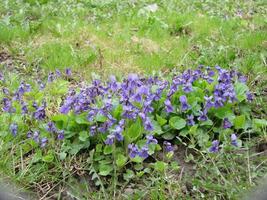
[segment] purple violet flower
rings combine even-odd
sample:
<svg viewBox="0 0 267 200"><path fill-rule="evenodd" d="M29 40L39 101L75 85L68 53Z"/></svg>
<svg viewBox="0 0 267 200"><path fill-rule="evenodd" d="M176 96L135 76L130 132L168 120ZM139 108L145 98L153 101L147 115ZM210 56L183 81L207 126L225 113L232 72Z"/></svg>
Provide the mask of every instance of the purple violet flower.
<svg viewBox="0 0 267 200"><path fill-rule="evenodd" d="M179 101L180 99L181 107L181 111L185 111L189 109L189 106L187 102L187 97L185 95L181 95L183 96L180 96Z"/></svg>
<svg viewBox="0 0 267 200"><path fill-rule="evenodd" d="M46 115L45 112L45 108L46 106L44 102L40 107L39 106L33 114L33 117L38 120L42 120L45 119Z"/></svg>
<svg viewBox="0 0 267 200"><path fill-rule="evenodd" d="M34 131L32 137L33 140L38 143L39 142L39 138L40 132L38 131Z"/></svg>
<svg viewBox="0 0 267 200"><path fill-rule="evenodd" d="M125 119L121 119L119 122L119 126L124 126L125 124Z"/></svg>
<svg viewBox="0 0 267 200"><path fill-rule="evenodd" d="M192 126L195 125L194 119L194 115L190 114L192 115L187 115L187 124L188 126Z"/></svg>
<svg viewBox="0 0 267 200"><path fill-rule="evenodd" d="M40 147L43 148L47 145L48 139L45 137L41 139L40 143Z"/></svg>
<svg viewBox="0 0 267 200"><path fill-rule="evenodd" d="M123 137L124 138L122 134L123 130L120 126L116 126L115 130L113 132L115 136L118 141L123 141Z"/></svg>
<svg viewBox="0 0 267 200"><path fill-rule="evenodd" d="M224 129L231 128L232 127L232 123L230 122L228 118L224 118L223 121L223 127Z"/></svg>
<svg viewBox="0 0 267 200"><path fill-rule="evenodd" d="M37 82L39 86L39 90L41 90L42 91L45 87L45 83L41 83L43 82L40 80L37 81Z"/></svg>
<svg viewBox="0 0 267 200"><path fill-rule="evenodd" d="M149 150L147 145L145 145L145 147L144 145L138 153L138 155L142 158L147 158L149 156L148 152Z"/></svg>
<svg viewBox="0 0 267 200"><path fill-rule="evenodd" d="M2 103L3 101L3 108L2 108L4 112L8 112L11 113L12 111L12 101L11 100L7 98L3 98Z"/></svg>
<svg viewBox="0 0 267 200"><path fill-rule="evenodd" d="M13 136L16 136L18 132L18 125L16 123L12 123L9 128L11 133L12 133Z"/></svg>
<svg viewBox="0 0 267 200"><path fill-rule="evenodd" d="M27 138L32 138L33 136L32 135L32 131L28 131L27 134Z"/></svg>
<svg viewBox="0 0 267 200"><path fill-rule="evenodd" d="M242 83L246 83L247 79L245 76L241 75L242 76L239 76L238 80Z"/></svg>
<svg viewBox="0 0 267 200"><path fill-rule="evenodd" d="M58 134L57 137L58 140L63 140L64 138L64 130L58 130L57 133Z"/></svg>
<svg viewBox="0 0 267 200"><path fill-rule="evenodd" d="M23 115L27 114L28 112L28 108L26 103L22 102L21 105L22 105L21 110Z"/></svg>
<svg viewBox="0 0 267 200"><path fill-rule="evenodd" d="M204 96L205 102L205 108L208 109L212 108L214 105L214 103L212 101L213 96L207 97L208 96Z"/></svg>
<svg viewBox="0 0 267 200"><path fill-rule="evenodd" d="M209 152L215 153L219 151L219 141L218 140L214 140L212 143L212 146L209 148Z"/></svg>
<svg viewBox="0 0 267 200"><path fill-rule="evenodd" d="M0 72L0 81L3 81L4 80L4 76L2 72Z"/></svg>
<svg viewBox="0 0 267 200"><path fill-rule="evenodd" d="M9 90L7 88L3 88L2 90L3 94L8 95L9 95Z"/></svg>
<svg viewBox="0 0 267 200"><path fill-rule="evenodd" d="M235 133L231 134L231 143L232 145L237 147L238 146L237 137Z"/></svg>
<svg viewBox="0 0 267 200"><path fill-rule="evenodd" d="M140 103L142 102L142 95L140 93L136 93L133 97L133 100Z"/></svg>
<svg viewBox="0 0 267 200"><path fill-rule="evenodd" d="M90 131L90 135L93 136L97 133L97 126L93 125L95 126L91 126L89 129Z"/></svg>
<svg viewBox="0 0 267 200"><path fill-rule="evenodd" d="M149 131L153 131L154 129L150 119L147 117L146 118L144 122L144 126L145 130Z"/></svg>
<svg viewBox="0 0 267 200"><path fill-rule="evenodd" d="M61 73L59 69L54 70L56 71L56 75L57 77L61 77Z"/></svg>
<svg viewBox="0 0 267 200"><path fill-rule="evenodd" d="M147 141L146 144L157 144L158 143L157 139L154 138L153 135L147 135L146 137Z"/></svg>
<svg viewBox="0 0 267 200"><path fill-rule="evenodd" d="M47 127L46 130L51 133L55 133L57 130L54 123L51 121L47 123Z"/></svg>
<svg viewBox="0 0 267 200"><path fill-rule="evenodd" d="M183 90L185 93L189 93L193 91L192 84L191 83L187 83L183 86Z"/></svg>
<svg viewBox="0 0 267 200"><path fill-rule="evenodd" d="M168 99L166 99L164 103L165 104L165 108L167 113L173 112L173 110L174 110L170 100Z"/></svg>
<svg viewBox="0 0 267 200"><path fill-rule="evenodd" d="M109 86L112 91L116 91L118 88L118 86L116 78L114 75L112 75L109 77L110 83L109 81Z"/></svg>
<svg viewBox="0 0 267 200"><path fill-rule="evenodd" d="M223 102L221 97L215 97L214 106L215 108L219 108L224 106Z"/></svg>
<svg viewBox="0 0 267 200"><path fill-rule="evenodd" d="M254 98L253 94L248 91L246 94L247 100L250 102L252 102Z"/></svg>
<svg viewBox="0 0 267 200"><path fill-rule="evenodd" d="M166 152L173 152L174 150L174 149L171 143L167 141L164 141L163 144Z"/></svg>
<svg viewBox="0 0 267 200"><path fill-rule="evenodd" d="M22 96L19 92L15 92L13 97L12 100L16 101L20 101Z"/></svg>
<svg viewBox="0 0 267 200"><path fill-rule="evenodd" d="M168 99L166 99L164 103L165 104L165 108L167 113L173 112L173 110L174 110L170 100Z"/></svg>
<svg viewBox="0 0 267 200"><path fill-rule="evenodd" d="M97 114L98 111L96 110L91 110L88 112L87 119L89 122L92 122Z"/></svg>
<svg viewBox="0 0 267 200"><path fill-rule="evenodd" d="M209 70L208 72L208 76L211 77L215 76L215 72L213 70Z"/></svg>
<svg viewBox="0 0 267 200"><path fill-rule="evenodd" d="M137 145L133 144L129 144L128 146L130 159L131 158L133 158L137 156L138 154L138 150Z"/></svg>
<svg viewBox="0 0 267 200"><path fill-rule="evenodd" d="M68 97L67 97L63 105L61 106L60 111L62 114L67 114L71 109L75 99L73 98L75 97L70 96Z"/></svg>
<svg viewBox="0 0 267 200"><path fill-rule="evenodd" d="M214 80L209 76L204 76L203 79L205 79L208 83L212 83Z"/></svg>
<svg viewBox="0 0 267 200"><path fill-rule="evenodd" d="M65 72L66 76L70 77L72 74L72 72L70 68L66 68Z"/></svg>
<svg viewBox="0 0 267 200"><path fill-rule="evenodd" d="M107 145L112 145L114 143L115 135L113 134L109 134L111 135L108 135L106 140L105 143Z"/></svg>
<svg viewBox="0 0 267 200"><path fill-rule="evenodd" d="M141 112L137 115L144 121L145 121L146 117L145 113Z"/></svg>
<svg viewBox="0 0 267 200"><path fill-rule="evenodd" d="M208 120L207 113L207 112L204 108L203 112L201 111L199 111L200 115L198 118L199 121L207 121Z"/></svg>
<svg viewBox="0 0 267 200"><path fill-rule="evenodd" d="M54 73L52 72L51 71L48 75L47 82L49 82L49 83L54 81L55 77L54 78Z"/></svg>

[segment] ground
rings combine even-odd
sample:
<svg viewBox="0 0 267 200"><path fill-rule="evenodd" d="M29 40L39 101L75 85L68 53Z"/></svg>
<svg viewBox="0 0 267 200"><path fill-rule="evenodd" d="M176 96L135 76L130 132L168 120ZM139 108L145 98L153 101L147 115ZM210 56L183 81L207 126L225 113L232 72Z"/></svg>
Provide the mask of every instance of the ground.
<svg viewBox="0 0 267 200"><path fill-rule="evenodd" d="M253 116L266 119L267 109L267 33L267 15L266 2L262 0L221 1L213 0L202 1L186 0L151 1L81 0L2 0L0 4L0 66L11 73L14 78L18 77L34 79L40 76L45 77L48 72L57 69L71 68L76 77L73 83L90 81L92 73L106 77L112 74L122 76L132 72L149 75L160 71L164 74L168 74L174 68L181 70L191 68L195 68L200 64L211 66L217 65L229 69L236 69L248 76L248 85L256 97L252 110ZM10 164L11 168L1 163L0 169L9 181L13 181L26 190L43 199L55 198L102 199L106 196L111 194L118 199L126 199L130 196L134 199L165 199L169 198L200 199L235 199L257 184L260 179L267 171L266 147L267 135L266 130L259 136L248 138L242 148L238 152L223 153L210 157L197 151L189 150L184 146L177 146L175 159L178 163L178 169L174 169L167 173L152 173L144 178L137 177L132 181L123 181L116 191L109 187L109 180L102 180L106 190L98 190L86 173L86 163L82 156L72 158L63 165L59 160L50 170L49 165L28 165L31 158L23 158L26 169ZM1 155L1 160L10 160L9 154Z"/></svg>

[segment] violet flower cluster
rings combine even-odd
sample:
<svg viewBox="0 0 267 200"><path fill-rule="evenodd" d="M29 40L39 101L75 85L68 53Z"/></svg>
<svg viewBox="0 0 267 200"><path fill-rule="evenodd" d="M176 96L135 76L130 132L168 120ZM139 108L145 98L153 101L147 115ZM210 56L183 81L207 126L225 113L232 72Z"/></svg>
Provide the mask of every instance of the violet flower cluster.
<svg viewBox="0 0 267 200"><path fill-rule="evenodd" d="M31 132L33 131L28 131L27 136L27 137L32 139L37 143L39 144L41 148L43 148L47 145L48 141L47 137L41 137L40 135L40 131L35 131Z"/></svg>
<svg viewBox="0 0 267 200"><path fill-rule="evenodd" d="M149 145L152 144L156 144L158 143L157 139L156 139L151 135L147 135L146 138L146 144L144 145L140 148L135 144L130 144L128 145L129 155L131 158L135 158L134 157L138 156L145 159L146 158L149 156Z"/></svg>
<svg viewBox="0 0 267 200"><path fill-rule="evenodd" d="M57 136L58 141L59 140L63 140L64 138L64 130L58 130L55 125L52 121L48 122L47 125L46 129L49 133L54 134L58 135Z"/></svg>
<svg viewBox="0 0 267 200"><path fill-rule="evenodd" d="M237 81L245 82L245 78L234 70L230 71L216 66L214 70L210 67L199 66L196 70L187 70L182 73L172 77L172 81L168 81L162 78L156 76L147 78L141 77L135 74L131 74L120 82L114 76L110 76L110 80L106 83L99 80L93 80L90 86L83 88L78 92L71 90L60 109L61 113L66 114L72 111L76 114L87 112L87 120L91 123L89 129L92 136L98 133L107 133L107 137L105 141L106 145L111 145L116 141L120 142L124 140L123 132L127 126L127 121L131 121L135 122L137 119L141 119L145 131L151 133L154 129L152 121L154 120L153 113L158 112L155 108L155 104L163 100L161 107L166 113L186 113L187 126L192 126L198 122L209 120L208 113L211 108L218 108L222 107L228 103L233 103L237 101L237 95L233 84ZM195 83L205 81L209 84L214 84L213 90L207 92L201 104L201 108L196 116L190 111L192 107L188 101L188 95L195 91ZM129 147L131 157L138 155L145 158L147 154L147 145L140 149L134 144L130 144ZM122 107L122 114L118 117L114 117L113 112L120 104ZM223 128L231 128L232 124L226 117L223 121ZM104 116L106 120L102 122L97 121L97 116ZM247 100L251 101L253 97L247 90ZM177 93L183 93L179 97L178 102L174 100ZM214 148L216 151L218 143L214 141Z"/></svg>
<svg viewBox="0 0 267 200"><path fill-rule="evenodd" d="M78 90L70 89L58 111L66 115L70 114L77 115L86 113L90 135L93 137L99 134L104 134L104 141L106 145L112 145L116 143L123 142L125 138L125 130L132 124L140 120L143 126L143 133L142 137L146 136L147 143L141 147L133 143L128 146L130 157L138 156L145 158L149 156L149 144L157 144L158 142L153 136L155 128L156 114L164 113L167 120L173 115L180 116L186 120L186 125L190 126L209 120L209 113L211 109L216 109L238 101L235 86L236 82L246 82L246 78L241 74L233 70L230 71L216 66L215 68L200 66L194 70L190 69L180 73L171 74L173 77L161 77L157 76L145 77L141 77L136 74L130 74L120 82L113 76L106 82L95 78L89 86L82 87ZM2 100L2 112L15 113L14 101L18 101L21 106L21 114L30 116L33 119L40 121L47 119L46 111L47 103L44 101L40 103L34 102L29 103L23 98L24 94L31 91L31 85L22 82L14 93L6 88L1 89L5 97ZM210 89L202 88L205 97L196 101L199 106L199 110L193 112L194 105L191 104L190 97L200 87L201 83L211 86ZM60 140L64 139L64 130L58 130L53 122L47 122L47 131L54 135ZM39 137L38 133L32 132L29 136L40 143L43 148L47 143L49 139ZM58 69L48 75L47 82L51 82L64 75ZM214 140L210 149L211 152L217 152L219 148L219 140ZM223 129L231 128L232 124L228 118L224 118L222 124ZM163 144L167 152L173 151L172 144L166 141ZM10 128L10 132L14 135L18 134L17 127L14 122ZM72 73L70 69L66 69L64 76L68 78L72 78ZM253 95L248 91L246 91L246 97L249 102L253 100ZM39 81L39 89L42 90L46 84ZM232 134L232 145L236 144L236 139ZM120 107L121 111L116 112Z"/></svg>
<svg viewBox="0 0 267 200"><path fill-rule="evenodd" d="M26 117L32 120L41 121L44 123L44 120L47 119L46 110L47 104L44 100L39 104L35 101L32 102L32 98L28 98L26 95L27 93L32 92L32 86L22 80L18 87L13 91L6 87L2 87L2 93L4 96L1 101L2 107L2 112L10 114L10 119L14 115L21 115ZM46 146L48 142L48 137L41 137L39 130L34 131L30 130L35 128L29 126L29 130L27 134L27 137L32 139L36 142L42 147ZM61 140L64 139L64 130L56 130L55 125L49 122L48 127L50 126L48 132L57 134L57 139ZM18 126L18 122L12 122L9 126L9 131L14 137L19 133ZM56 79L55 76L60 77L62 73L58 70L56 70L56 76L52 71L48 76L48 82ZM43 90L46 84L43 82L37 80L38 85L42 85L38 89ZM66 68L65 76L71 76L71 70ZM4 74L2 80L5 84ZM54 129L52 132L52 125ZM18 105L21 107L18 109Z"/></svg>
<svg viewBox="0 0 267 200"><path fill-rule="evenodd" d="M95 135L95 133L104 133L108 132L109 134L105 143L111 145L115 140L122 141L123 139L122 133L125 127L125 121L130 120L136 121L139 117L141 119L145 130L149 132L154 130L150 115L154 110L153 103L161 98L162 93L167 86L167 82L158 79L158 77L148 78L147 79L138 77L136 74L130 74L127 79L124 79L123 82L118 82L115 77L111 77L106 85L99 80L94 80L91 86L84 88L78 93L74 91L70 91L63 104L60 109L60 113L66 114L71 111L77 114L84 112L87 112L87 120L92 123L90 129L91 135ZM122 106L122 113L119 120L112 115L113 110L119 105ZM102 123L98 123L97 118L98 115L103 116L108 120ZM152 86L157 86L153 91Z"/></svg>

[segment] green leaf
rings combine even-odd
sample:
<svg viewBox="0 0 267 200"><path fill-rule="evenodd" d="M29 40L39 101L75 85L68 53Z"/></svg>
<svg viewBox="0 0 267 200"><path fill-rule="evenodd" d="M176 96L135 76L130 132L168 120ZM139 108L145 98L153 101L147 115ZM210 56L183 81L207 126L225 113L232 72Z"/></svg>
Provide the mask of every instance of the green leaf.
<svg viewBox="0 0 267 200"><path fill-rule="evenodd" d="M69 120L69 116L68 115L58 114L59 115L55 115L51 117L51 120L55 122L56 122L57 127L61 129L65 126L66 126Z"/></svg>
<svg viewBox="0 0 267 200"><path fill-rule="evenodd" d="M244 100L245 98L246 100L246 93L248 90L247 84L246 86L245 84L240 82L236 82L234 86L237 97L237 98L239 101L240 102Z"/></svg>
<svg viewBox="0 0 267 200"><path fill-rule="evenodd" d="M155 170L160 172L164 172L166 169L167 165L168 164L162 161L157 161L154 165Z"/></svg>
<svg viewBox="0 0 267 200"><path fill-rule="evenodd" d="M209 119L200 123L201 126L212 126L213 124L212 120Z"/></svg>
<svg viewBox="0 0 267 200"><path fill-rule="evenodd" d="M74 131L65 131L64 136L64 138L70 138L77 135L78 134Z"/></svg>
<svg viewBox="0 0 267 200"><path fill-rule="evenodd" d="M71 147L70 154L74 155L78 153L84 146L83 144L72 144Z"/></svg>
<svg viewBox="0 0 267 200"><path fill-rule="evenodd" d="M134 165L134 169L138 171L142 170L144 168L143 164L139 163L138 163Z"/></svg>
<svg viewBox="0 0 267 200"><path fill-rule="evenodd" d="M232 116L234 116L233 112L230 107L226 106L222 107L216 109L212 109L214 113L214 115L220 119L229 118Z"/></svg>
<svg viewBox="0 0 267 200"><path fill-rule="evenodd" d="M133 178L135 174L134 173L132 170L127 169L126 171L127 172L123 174L124 181L125 180L127 181Z"/></svg>
<svg viewBox="0 0 267 200"><path fill-rule="evenodd" d="M190 127L189 132L191 135L196 135L198 127L198 125L193 125L195 126Z"/></svg>
<svg viewBox="0 0 267 200"><path fill-rule="evenodd" d="M193 113L193 115L198 115L200 110L202 109L200 105L198 104L195 105L195 106L191 108L191 109Z"/></svg>
<svg viewBox="0 0 267 200"><path fill-rule="evenodd" d="M146 173L151 173L151 169L149 168L145 168L143 171Z"/></svg>
<svg viewBox="0 0 267 200"><path fill-rule="evenodd" d="M149 155L155 154L154 153L157 146L157 144L149 144L148 146L149 152L148 150Z"/></svg>
<svg viewBox="0 0 267 200"><path fill-rule="evenodd" d="M234 120L234 127L237 129L244 129L245 128L246 122L245 115L239 115L241 116L237 116Z"/></svg>
<svg viewBox="0 0 267 200"><path fill-rule="evenodd" d="M104 153L105 155L110 154L111 154L113 149L112 146L113 145L108 145L104 147Z"/></svg>
<svg viewBox="0 0 267 200"><path fill-rule="evenodd" d="M197 142L198 143L200 147L205 147L208 141L209 141L209 137L208 133L203 131L202 129L198 129L196 136Z"/></svg>
<svg viewBox="0 0 267 200"><path fill-rule="evenodd" d="M119 119L120 118L123 111L123 106L120 104L114 109L113 114L114 118Z"/></svg>
<svg viewBox="0 0 267 200"><path fill-rule="evenodd" d="M117 155L116 164L120 169L121 167L122 169L123 165L124 167L127 161L129 159L122 154L118 154L120 155Z"/></svg>
<svg viewBox="0 0 267 200"><path fill-rule="evenodd" d="M66 158L67 154L64 152L62 152L58 154L60 159L60 160L64 160Z"/></svg>
<svg viewBox="0 0 267 200"><path fill-rule="evenodd" d="M180 130L181 129L185 127L186 125L186 121L184 119L177 116L173 117L169 120L169 123L172 128Z"/></svg>
<svg viewBox="0 0 267 200"><path fill-rule="evenodd" d="M219 140L222 141L227 141L230 137L230 135L234 132L230 129L222 129L219 134Z"/></svg>
<svg viewBox="0 0 267 200"><path fill-rule="evenodd" d="M60 121L67 122L68 120L68 116L67 115L59 114L57 115L55 115L51 117L51 120L56 122Z"/></svg>
<svg viewBox="0 0 267 200"><path fill-rule="evenodd" d="M44 156L43 156L42 160L45 162L49 163L53 162L54 158L54 155L50 153L51 154L48 154Z"/></svg>
<svg viewBox="0 0 267 200"><path fill-rule="evenodd" d="M0 137L4 137L8 135L8 132L6 131L0 131Z"/></svg>
<svg viewBox="0 0 267 200"><path fill-rule="evenodd" d="M141 177L146 173L144 171L140 171L136 173L136 176L140 178Z"/></svg>
<svg viewBox="0 0 267 200"><path fill-rule="evenodd" d="M86 115L83 114L75 116L75 119L76 123L81 124L90 124L87 119Z"/></svg>
<svg viewBox="0 0 267 200"><path fill-rule="evenodd" d="M28 142L26 143L24 143L20 145L22 148L23 152L21 153L25 154L29 152L33 149L33 146Z"/></svg>
<svg viewBox="0 0 267 200"><path fill-rule="evenodd" d="M154 130L151 132L154 134L161 135L163 132L161 127L157 121L153 120L151 120L151 121L153 125Z"/></svg>
<svg viewBox="0 0 267 200"><path fill-rule="evenodd" d="M95 118L97 122L105 122L107 119L105 116L98 114L97 114Z"/></svg>
<svg viewBox="0 0 267 200"><path fill-rule="evenodd" d="M167 120L157 114L156 117L157 121L161 127L162 126L165 125L167 122Z"/></svg>
<svg viewBox="0 0 267 200"><path fill-rule="evenodd" d="M89 133L86 131L81 131L79 134L79 140L83 142L87 141L89 137Z"/></svg>
<svg viewBox="0 0 267 200"><path fill-rule="evenodd" d="M244 115L248 118L250 118L251 113L251 109L249 105L245 104L241 105L239 105L240 113Z"/></svg>
<svg viewBox="0 0 267 200"><path fill-rule="evenodd" d="M113 160L109 157L108 156L105 160L104 157L104 155L101 159L100 161L99 159L99 164L102 165L109 165L110 163L110 166L113 162ZM104 160L103 161L103 159L104 159Z"/></svg>
<svg viewBox="0 0 267 200"><path fill-rule="evenodd" d="M112 165L105 165L103 164L99 166L99 175L104 176L106 176L110 174L110 173L113 169Z"/></svg>
<svg viewBox="0 0 267 200"><path fill-rule="evenodd" d="M173 156L174 154L174 152L172 151L168 152L167 151L166 158L170 160Z"/></svg>
<svg viewBox="0 0 267 200"><path fill-rule="evenodd" d="M189 130L188 129L184 129L179 132L179 136L185 137L189 134Z"/></svg>
<svg viewBox="0 0 267 200"><path fill-rule="evenodd" d="M253 129L258 130L263 129L261 128L267 127L267 120L263 119L253 119L252 123Z"/></svg>
<svg viewBox="0 0 267 200"><path fill-rule="evenodd" d="M175 170L176 171L180 169L180 167L177 161L173 161L172 160L171 165L172 170Z"/></svg>
<svg viewBox="0 0 267 200"><path fill-rule="evenodd" d="M140 120L137 120L136 122L131 125L129 129L127 129L124 133L125 138L126 138L128 143L130 143L134 141L140 137L142 132L142 128Z"/></svg>
<svg viewBox="0 0 267 200"><path fill-rule="evenodd" d="M97 144L96 147L96 152L98 153L102 152L102 146L103 148L102 144Z"/></svg>
<svg viewBox="0 0 267 200"><path fill-rule="evenodd" d="M36 163L42 160L43 156L42 158L42 152L40 149L38 150L37 151L34 155L32 159L32 163Z"/></svg>
<svg viewBox="0 0 267 200"><path fill-rule="evenodd" d="M167 140L171 140L175 138L176 134L172 132L168 132L160 136L164 139Z"/></svg>
<svg viewBox="0 0 267 200"><path fill-rule="evenodd" d="M133 158L131 158L131 161L137 163L142 163L144 159L138 156L137 156Z"/></svg>

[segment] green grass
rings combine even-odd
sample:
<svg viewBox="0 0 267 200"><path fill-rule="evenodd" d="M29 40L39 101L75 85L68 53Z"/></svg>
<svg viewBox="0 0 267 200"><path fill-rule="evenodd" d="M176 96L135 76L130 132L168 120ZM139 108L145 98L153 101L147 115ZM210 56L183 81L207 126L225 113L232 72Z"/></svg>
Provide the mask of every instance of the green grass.
<svg viewBox="0 0 267 200"><path fill-rule="evenodd" d="M70 67L84 79L88 79L92 72L100 74L105 77L111 74L122 75L132 72L150 74L154 71L161 70L165 72L175 67L179 69L193 68L201 64L213 66L219 65L225 68L235 68L247 74L249 78L250 88L258 95L252 111L258 116L266 119L267 109L266 89L267 77L267 50L267 17L266 2L262 0L255 1L249 0L236 1L232 0L225 1L211 0L205 1L183 0L145 1L87 0L29 0L25 1L13 0L1 0L0 5L0 53L4 52L11 56L12 64L12 70L24 79L35 74L36 70L47 72L57 68L62 69ZM148 174L141 178L135 178L125 185L122 185L115 195L118 199L144 199L173 199L182 198L186 199L195 198L215 199L236 199L240 194L256 184L260 177L266 173L266 158L260 155L255 157L255 151L247 151L225 155L223 153L214 158L194 158L192 165L194 173L186 172L178 174L166 172L160 174L156 173ZM73 159L79 158L68 158L69 162L63 163L58 160L54 163L34 164L34 158L23 160L14 151L5 155L1 154L1 170L27 189L38 191L37 195L42 196L48 192L46 197L50 196L55 193L58 199L68 191L68 195L75 196L80 199L104 199L104 194L112 196L114 192L112 188L106 187L105 191L95 192L100 188L90 187L93 181L88 181L89 177L84 177L87 182L80 182L73 178ZM145 12L145 6L155 3L159 6L156 12ZM47 184L51 186L53 190L41 191L42 184ZM87 167L83 161L76 162L82 169ZM257 146L258 141L249 141L247 145ZM0 61L1 69L6 67L5 61ZM258 140L266 142L266 133ZM189 160L190 154L183 158ZM127 191L135 193L130 196ZM232 175L238 173L238 178Z"/></svg>
<svg viewBox="0 0 267 200"><path fill-rule="evenodd" d="M118 71L119 65L129 69L125 72L140 70L148 73L152 71L181 65L194 66L199 64L229 66L238 66L245 71L252 64L259 66L254 72L263 69L264 63L262 59L257 59L257 63L247 56L257 51L257 55L265 56L266 38L266 21L263 17L266 13L263 2L243 1L236 3L230 1L223 3L218 1L197 3L193 1L176 1L168 2L162 1L158 2L158 10L154 13L144 12L144 6L149 3L145 1L137 3L110 1L81 1L77 3L70 1L44 1L37 3L31 0L27 3L19 2L16 6L13 1L3 1L1 8L3 18L1 24L2 29L0 37L2 43L7 44L11 52L24 52L30 66L38 60L41 67L50 69L56 67L61 68L68 65L78 68L85 68L91 71L96 71L101 58L104 71ZM237 15L238 10L242 10L243 15L241 17ZM254 14L250 13L250 9L255 9ZM63 59L57 59L59 53ZM20 50L16 49L19 42Z"/></svg>

